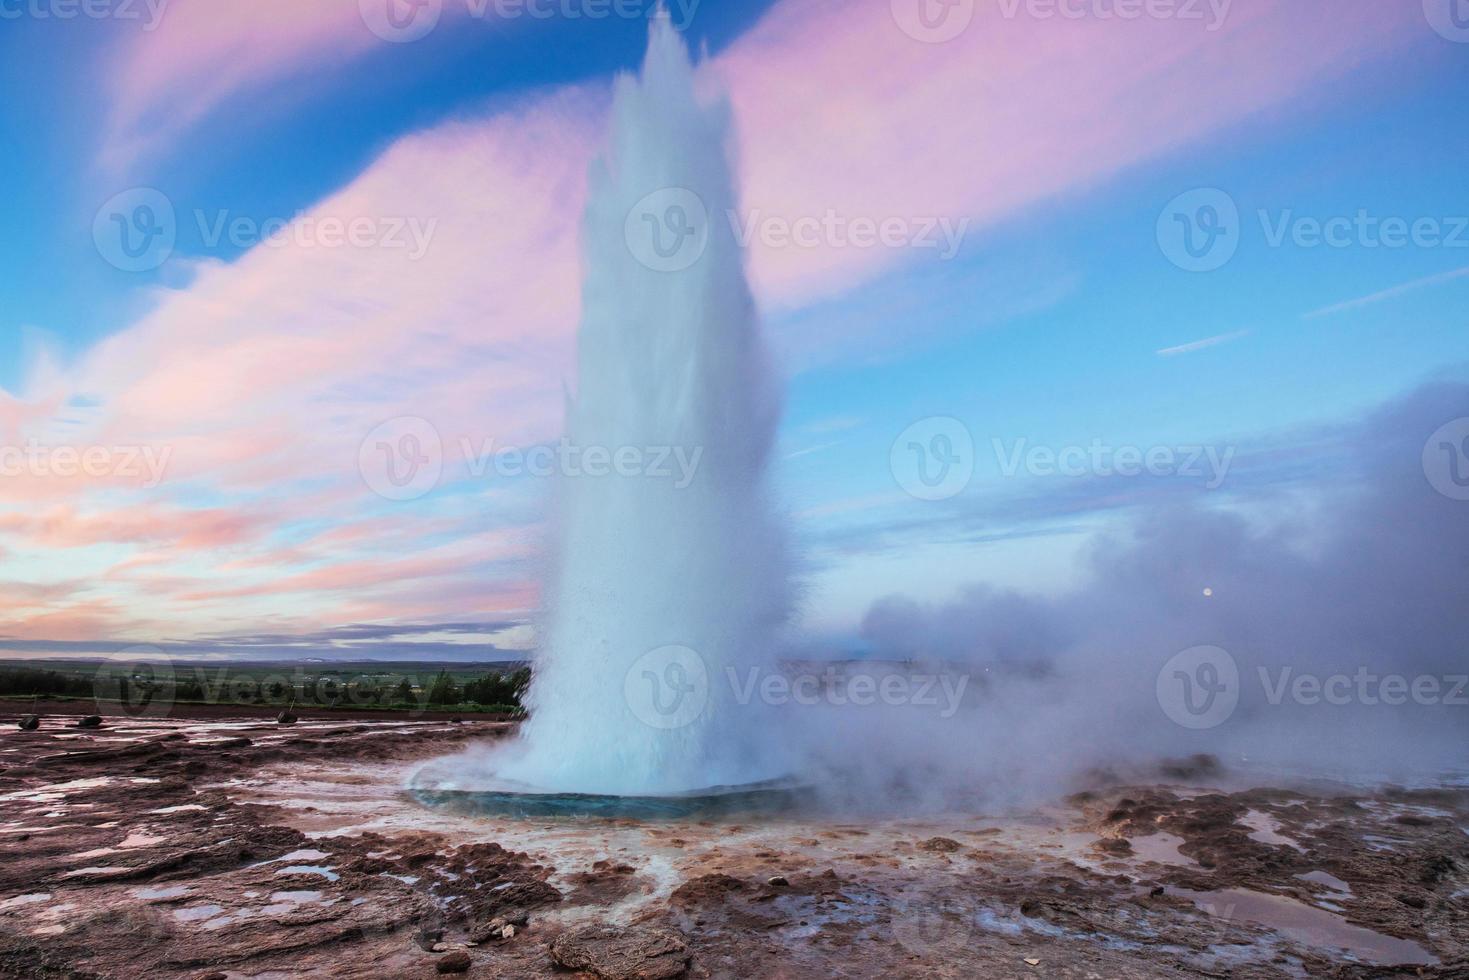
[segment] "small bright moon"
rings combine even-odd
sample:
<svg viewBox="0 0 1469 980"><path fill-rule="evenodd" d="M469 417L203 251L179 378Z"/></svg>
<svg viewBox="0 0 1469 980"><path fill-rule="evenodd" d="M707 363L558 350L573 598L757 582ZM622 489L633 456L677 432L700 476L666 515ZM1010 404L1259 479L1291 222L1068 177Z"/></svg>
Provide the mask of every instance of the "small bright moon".
<svg viewBox="0 0 1469 980"><path fill-rule="evenodd" d="M1203 595L1206 597L1210 597L1214 594L1212 588L1207 587L1203 589Z"/></svg>

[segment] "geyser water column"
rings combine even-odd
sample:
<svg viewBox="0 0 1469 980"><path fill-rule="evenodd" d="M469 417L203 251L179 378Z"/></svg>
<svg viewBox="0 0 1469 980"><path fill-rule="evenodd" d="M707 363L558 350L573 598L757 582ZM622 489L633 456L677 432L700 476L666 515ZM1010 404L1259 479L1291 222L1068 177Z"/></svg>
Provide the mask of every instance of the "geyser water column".
<svg viewBox="0 0 1469 980"><path fill-rule="evenodd" d="M568 404L567 433L571 445L622 461L605 476L563 474L558 486L555 557L546 590L546 613L522 735L493 763L498 776L542 791L655 796L783 776L786 766L778 727L759 698L759 681L776 669L776 639L789 614L789 585L782 537L767 491L767 468L780 410L779 389L766 358L732 218L737 204L728 153L729 113L723 102L704 103L695 94L696 72L684 43L665 18L654 18L642 72L616 79L609 146L593 168L584 229L584 284L576 395Z"/></svg>

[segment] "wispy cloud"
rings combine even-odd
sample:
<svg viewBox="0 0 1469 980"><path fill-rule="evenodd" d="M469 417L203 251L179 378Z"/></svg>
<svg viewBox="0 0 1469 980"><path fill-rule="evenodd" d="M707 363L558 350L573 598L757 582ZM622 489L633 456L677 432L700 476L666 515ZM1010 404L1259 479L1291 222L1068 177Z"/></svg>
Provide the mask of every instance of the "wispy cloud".
<svg viewBox="0 0 1469 980"><path fill-rule="evenodd" d="M338 0L254 0L246 4L223 4L206 0L172 0L150 30L130 33L110 64L110 116L102 153L103 163L113 168L126 166L147 155L162 150L233 97L298 74L327 72L359 56L379 42L366 28L355 3Z"/></svg>
<svg viewBox="0 0 1469 980"><path fill-rule="evenodd" d="M1304 314L1302 318L1311 319L1333 315L1386 301L1408 293L1458 280L1469 276L1469 266L1415 280L1354 299L1332 305Z"/></svg>
<svg viewBox="0 0 1469 980"><path fill-rule="evenodd" d="M1247 329L1216 335L1184 344L1159 349L1155 353L1160 356L1169 357L1190 353L1214 347L1248 336L1252 331Z"/></svg>

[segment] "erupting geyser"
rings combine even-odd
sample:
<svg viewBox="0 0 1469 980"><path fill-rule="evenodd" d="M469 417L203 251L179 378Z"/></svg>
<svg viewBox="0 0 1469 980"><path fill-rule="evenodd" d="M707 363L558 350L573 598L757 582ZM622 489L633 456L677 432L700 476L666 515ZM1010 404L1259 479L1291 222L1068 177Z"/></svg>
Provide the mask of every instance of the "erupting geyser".
<svg viewBox="0 0 1469 980"><path fill-rule="evenodd" d="M737 202L727 151L729 126L726 106L703 104L695 95L695 71L684 43L664 18L655 18L641 75L616 80L609 146L593 169L584 229L585 268L577 395L568 403L568 440L641 461L640 472L564 478L560 486L555 560L546 589L546 615L524 729L491 763L499 781L543 792L621 795L661 795L760 781L786 772L778 733L749 681L775 669L777 635L788 616L789 586L782 537L767 494L766 471L780 409L779 391L762 346L740 247L728 218Z"/></svg>

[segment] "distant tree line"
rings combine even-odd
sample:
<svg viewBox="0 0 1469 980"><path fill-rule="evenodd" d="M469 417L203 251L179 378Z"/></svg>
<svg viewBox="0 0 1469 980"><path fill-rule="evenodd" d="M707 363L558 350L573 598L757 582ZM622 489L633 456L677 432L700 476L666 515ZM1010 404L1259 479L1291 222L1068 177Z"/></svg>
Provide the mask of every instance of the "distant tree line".
<svg viewBox="0 0 1469 980"><path fill-rule="evenodd" d="M478 679L465 682L462 686L457 685L447 671L441 671L429 688L428 704L433 705L450 705L473 704L486 708L496 707L512 709L522 708L521 696L529 683L531 674L529 668L521 668L509 674L492 673Z"/></svg>
<svg viewBox="0 0 1469 980"><path fill-rule="evenodd" d="M531 670L527 667L510 672L493 672L460 683L446 670L441 670L428 684L418 687L407 677L378 680L364 676L345 681L321 674L301 684L236 676L206 684L197 676L183 675L171 681L146 680L133 685L157 698L171 695L174 702L257 704L295 703L331 707L419 708L425 704L439 708L462 707L467 709L510 713L522 711L521 696L530 682ZM113 689L99 690L95 679L87 674L8 666L0 668L0 697L116 697Z"/></svg>
<svg viewBox="0 0 1469 980"><path fill-rule="evenodd" d="M0 695L21 696L33 696L50 695L87 697L93 694L93 686L91 680L66 675L55 671L26 668L0 668Z"/></svg>

